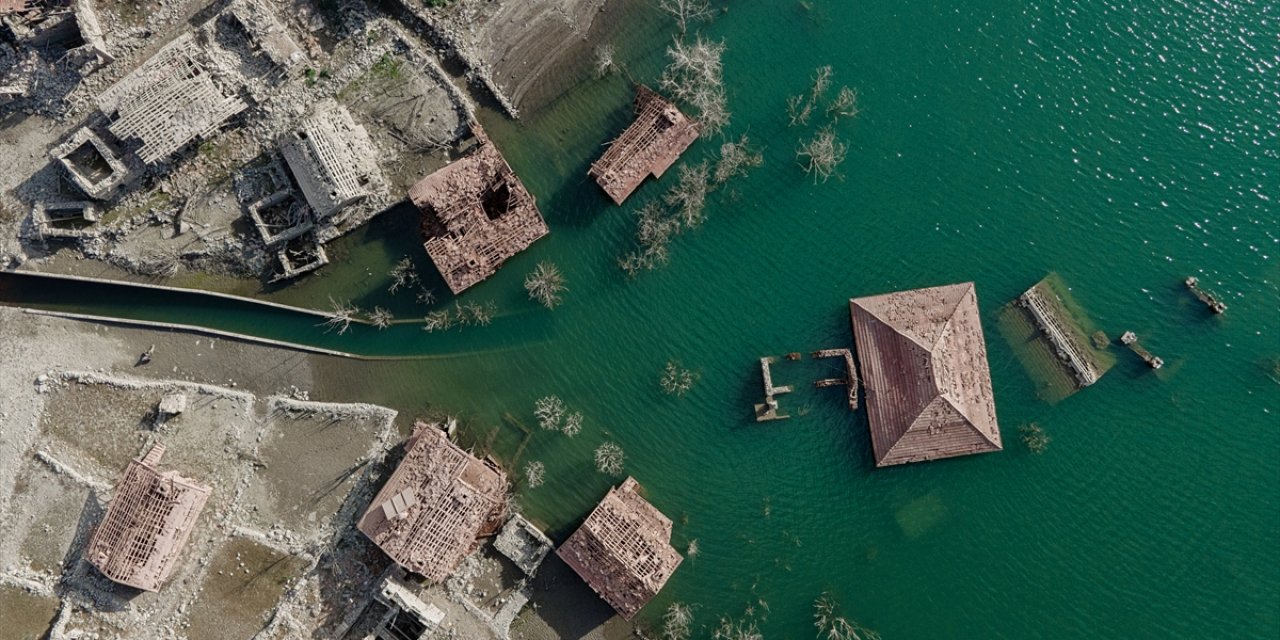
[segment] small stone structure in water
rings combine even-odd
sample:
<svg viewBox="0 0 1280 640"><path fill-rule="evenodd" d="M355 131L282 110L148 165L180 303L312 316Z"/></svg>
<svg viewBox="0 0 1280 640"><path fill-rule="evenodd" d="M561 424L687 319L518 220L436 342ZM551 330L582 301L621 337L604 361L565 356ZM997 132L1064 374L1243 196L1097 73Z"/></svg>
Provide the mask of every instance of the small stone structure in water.
<svg viewBox="0 0 1280 640"><path fill-rule="evenodd" d="M553 542L541 531L521 516L517 514L508 520L494 542L494 549L509 559L526 575L534 575L546 556L554 547Z"/></svg>

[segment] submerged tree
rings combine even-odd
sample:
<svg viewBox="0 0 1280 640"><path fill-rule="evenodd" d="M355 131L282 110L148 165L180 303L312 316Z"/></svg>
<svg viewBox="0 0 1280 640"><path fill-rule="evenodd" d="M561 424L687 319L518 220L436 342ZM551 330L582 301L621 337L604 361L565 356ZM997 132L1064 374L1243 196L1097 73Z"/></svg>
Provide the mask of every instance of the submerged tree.
<svg viewBox="0 0 1280 640"><path fill-rule="evenodd" d="M683 603L675 602L670 605L663 616L662 640L686 640L690 636L693 617L691 607Z"/></svg>
<svg viewBox="0 0 1280 640"><path fill-rule="evenodd" d="M754 621L748 620L735 621L728 618L722 618L718 626L712 633L712 639L717 640L763 640L763 636Z"/></svg>
<svg viewBox="0 0 1280 640"><path fill-rule="evenodd" d="M681 164L679 180L664 196L664 201L674 212L675 218L685 227L698 227L705 218L704 212L705 202L709 189L709 168L705 161L695 165Z"/></svg>
<svg viewBox="0 0 1280 640"><path fill-rule="evenodd" d="M496 304L492 301L482 303L469 302L464 304L460 303L456 304L455 312L455 316L458 323L464 325L474 325L487 326L492 322L492 318L496 310Z"/></svg>
<svg viewBox="0 0 1280 640"><path fill-rule="evenodd" d="M845 159L847 152L847 147L836 135L832 127L826 127L821 130L809 141L802 143L797 151L797 156L806 172L814 176L815 185L820 178L824 183L836 173L836 169Z"/></svg>
<svg viewBox="0 0 1280 640"><path fill-rule="evenodd" d="M857 92L846 86L842 86L836 97L827 107L827 115L834 117L856 117L859 112L857 104Z"/></svg>
<svg viewBox="0 0 1280 640"><path fill-rule="evenodd" d="M417 272L410 258L406 257L396 263L389 273L392 279L392 284L387 288L390 293L394 294L401 289L417 284L419 280Z"/></svg>
<svg viewBox="0 0 1280 640"><path fill-rule="evenodd" d="M558 397L553 395L538 399L535 403L535 415L539 422L540 427L546 430L559 430L565 413L565 405Z"/></svg>
<svg viewBox="0 0 1280 640"><path fill-rule="evenodd" d="M674 97L693 106L697 110L702 132L713 135L729 123L726 94L723 84L721 59L726 45L722 42L704 40L699 34L692 43L685 43L678 39L666 50L671 62L664 71L659 85Z"/></svg>
<svg viewBox="0 0 1280 640"><path fill-rule="evenodd" d="M561 429L564 434L570 437L577 435L581 431L583 418L582 412L574 412L567 416Z"/></svg>
<svg viewBox="0 0 1280 640"><path fill-rule="evenodd" d="M394 317L391 312L379 306L376 306L369 314L369 320L372 325L380 330L388 328L392 323Z"/></svg>
<svg viewBox="0 0 1280 640"><path fill-rule="evenodd" d="M691 370L683 369L678 361L670 360L666 364L660 380L660 384L664 392L670 395L682 396L690 390L696 381L697 375Z"/></svg>
<svg viewBox="0 0 1280 640"><path fill-rule="evenodd" d="M714 16L708 0L659 0L658 5L660 9L674 17L682 34L686 32L689 23L698 21L709 22Z"/></svg>
<svg viewBox="0 0 1280 640"><path fill-rule="evenodd" d="M825 95L830 86L833 72L832 66L826 65L816 68L810 92L809 101L814 104L819 103Z"/></svg>
<svg viewBox="0 0 1280 640"><path fill-rule="evenodd" d="M331 296L329 299L331 310L328 315L328 319L323 323L327 331L335 329L338 335L342 335L348 331L352 322L356 321L358 315L360 311L357 307L346 301L341 302L335 301Z"/></svg>
<svg viewBox="0 0 1280 640"><path fill-rule="evenodd" d="M625 454L621 447L615 443L611 442L605 442L596 449L594 453L594 457L597 470L602 473L609 475L617 476L621 475L623 471Z"/></svg>
<svg viewBox="0 0 1280 640"><path fill-rule="evenodd" d="M595 55L595 61L594 61L596 76L602 77L617 69L614 58L615 50L613 44L609 43L605 43L596 47L594 51Z"/></svg>
<svg viewBox="0 0 1280 640"><path fill-rule="evenodd" d="M543 463L539 461L531 461L524 468L524 474L529 487L536 488L542 485L544 481L545 471L545 467Z"/></svg>
<svg viewBox="0 0 1280 640"><path fill-rule="evenodd" d="M526 276L524 285L531 299L540 303L549 309L553 309L562 302L561 294L567 289L564 278L555 264L550 262L539 262L533 271Z"/></svg>
<svg viewBox="0 0 1280 640"><path fill-rule="evenodd" d="M735 177L746 175L750 169L762 166L763 162L763 154L751 147L747 135L743 134L736 142L732 141L726 142L721 145L712 176L714 183L722 184Z"/></svg>
<svg viewBox="0 0 1280 640"><path fill-rule="evenodd" d="M1039 424L1032 422L1032 423L1021 425L1017 428L1023 442L1033 454L1041 454L1046 451L1051 439Z"/></svg>
<svg viewBox="0 0 1280 640"><path fill-rule="evenodd" d="M452 313L446 309L438 309L428 313L425 318L424 330L430 332L441 330L446 330L452 327L455 321Z"/></svg>
<svg viewBox="0 0 1280 640"><path fill-rule="evenodd" d="M814 624L818 631L819 637L828 640L880 640L880 635L874 631L861 626L855 621L851 621L846 617L840 615L837 604L831 594L825 593L814 602Z"/></svg>
<svg viewBox="0 0 1280 640"><path fill-rule="evenodd" d="M813 106L804 95L793 95L788 100L787 108L789 120L789 126L797 126L807 124L811 115Z"/></svg>

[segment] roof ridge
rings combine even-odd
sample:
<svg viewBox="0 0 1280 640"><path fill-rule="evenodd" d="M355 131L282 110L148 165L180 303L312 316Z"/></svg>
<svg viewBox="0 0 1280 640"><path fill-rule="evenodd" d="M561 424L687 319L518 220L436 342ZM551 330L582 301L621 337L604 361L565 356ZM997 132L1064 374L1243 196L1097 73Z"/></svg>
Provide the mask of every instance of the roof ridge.
<svg viewBox="0 0 1280 640"><path fill-rule="evenodd" d="M955 405L946 400L941 394L935 394L920 410L910 421L906 429L902 431L894 441L893 445L880 456L877 458L877 463L890 458L896 448L900 446L910 432L915 428L920 416L940 399L946 401L948 405L954 409ZM968 421L968 417L961 412L957 411L963 417Z"/></svg>
<svg viewBox="0 0 1280 640"><path fill-rule="evenodd" d="M953 321L957 315L957 311L969 294L975 290L974 283L969 282L950 286L958 286L965 287L965 291L959 296L951 307L946 316L946 320L934 340L934 344L927 347L931 354L941 341L943 336L951 326Z"/></svg>
<svg viewBox="0 0 1280 640"><path fill-rule="evenodd" d="M941 393L937 396L944 401L954 409L958 414L964 418L967 426L972 430L978 434L987 442L993 446L1000 447L1000 443L994 442L989 435L977 426L976 421L959 406L958 406L948 394Z"/></svg>
<svg viewBox="0 0 1280 640"><path fill-rule="evenodd" d="M925 344L910 332L903 331L900 327L887 320L879 314L862 304L857 302L858 299L852 299L850 303L855 305L860 309L874 318L879 322L890 328L894 333L903 337L927 352L932 360L932 349L929 345ZM893 294L879 294L881 295L869 297L881 297Z"/></svg>

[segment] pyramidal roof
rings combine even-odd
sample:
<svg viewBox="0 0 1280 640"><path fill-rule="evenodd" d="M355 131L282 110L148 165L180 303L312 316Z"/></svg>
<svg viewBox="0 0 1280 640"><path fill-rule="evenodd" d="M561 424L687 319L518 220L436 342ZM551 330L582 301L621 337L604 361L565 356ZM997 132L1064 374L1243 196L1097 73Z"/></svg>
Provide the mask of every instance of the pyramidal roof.
<svg viewBox="0 0 1280 640"><path fill-rule="evenodd" d="M1003 449L996 419L987 357L974 286L971 282L851 299L851 319L867 397L870 427L877 466L885 466Z"/></svg>

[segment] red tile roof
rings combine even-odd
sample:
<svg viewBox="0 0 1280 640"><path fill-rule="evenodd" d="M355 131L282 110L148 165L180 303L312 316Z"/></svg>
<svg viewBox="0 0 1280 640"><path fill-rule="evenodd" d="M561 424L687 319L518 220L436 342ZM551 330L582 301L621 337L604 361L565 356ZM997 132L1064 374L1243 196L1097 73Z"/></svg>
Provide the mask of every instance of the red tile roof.
<svg viewBox="0 0 1280 640"><path fill-rule="evenodd" d="M885 466L1003 449L996 418L984 340L973 282L858 298L851 300L852 325L867 396L870 428L877 466Z"/></svg>

